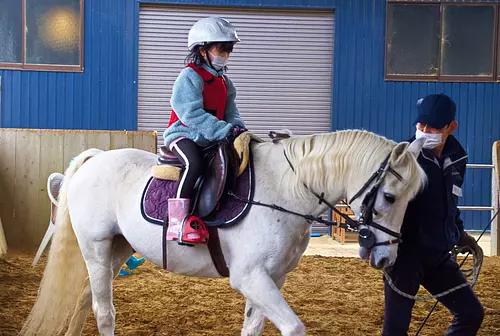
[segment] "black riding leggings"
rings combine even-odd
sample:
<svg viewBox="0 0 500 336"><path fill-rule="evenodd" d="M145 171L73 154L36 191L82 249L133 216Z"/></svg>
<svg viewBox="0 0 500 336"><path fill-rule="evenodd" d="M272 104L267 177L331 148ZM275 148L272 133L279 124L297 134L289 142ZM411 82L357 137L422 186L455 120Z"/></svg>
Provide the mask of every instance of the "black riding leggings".
<svg viewBox="0 0 500 336"><path fill-rule="evenodd" d="M204 161L202 155L201 147L189 139L185 138L178 141L173 145L171 146L171 150L183 164L184 166L177 189L177 198L187 198L191 199L196 182L203 172L204 166Z"/></svg>

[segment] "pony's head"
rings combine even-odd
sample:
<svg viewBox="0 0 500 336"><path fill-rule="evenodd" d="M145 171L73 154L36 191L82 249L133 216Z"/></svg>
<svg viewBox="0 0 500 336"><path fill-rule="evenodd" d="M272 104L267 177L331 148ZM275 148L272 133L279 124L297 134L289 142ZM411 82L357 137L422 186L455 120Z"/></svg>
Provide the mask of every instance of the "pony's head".
<svg viewBox="0 0 500 336"><path fill-rule="evenodd" d="M346 198L360 221L360 256L364 259L370 259L372 266L379 269L393 264L396 258L401 228L408 202L413 199L426 182L426 175L417 162L424 140L418 139L411 143L405 142L397 143L371 132L358 130L344 130L326 134L322 134L300 138L282 140L287 158L294 168L282 177L281 185L289 186L292 196L308 199L312 199L312 190L317 195L324 194L324 200L332 204Z"/></svg>
<svg viewBox="0 0 500 336"><path fill-rule="evenodd" d="M426 174L417 162L418 157L424 142L421 138L411 143L402 142L393 147L389 155L379 167L370 167L375 173L371 176L373 180L368 179L359 190L347 190L348 195L352 201L351 206L354 212L359 215L360 222L359 235L360 249L359 254L362 259L369 260L372 267L380 269L390 266L395 262L401 235L400 231L408 204L417 194L426 183Z"/></svg>

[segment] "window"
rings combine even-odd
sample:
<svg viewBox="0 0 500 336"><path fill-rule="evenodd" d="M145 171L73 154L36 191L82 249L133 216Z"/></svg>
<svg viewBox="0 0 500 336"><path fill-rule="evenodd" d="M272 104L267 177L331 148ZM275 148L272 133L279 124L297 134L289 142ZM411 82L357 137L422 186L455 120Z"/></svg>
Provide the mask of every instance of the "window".
<svg viewBox="0 0 500 336"><path fill-rule="evenodd" d="M15 69L61 71L83 71L83 0L0 0L0 69Z"/></svg>
<svg viewBox="0 0 500 336"><path fill-rule="evenodd" d="M453 3L419 3L408 1L394 1L388 3L387 9L386 54L385 74L386 80L447 81L495 81L498 77L498 66L500 62L497 51L498 47L498 32L497 21L499 9L497 4L489 3L469 3L465 4Z"/></svg>

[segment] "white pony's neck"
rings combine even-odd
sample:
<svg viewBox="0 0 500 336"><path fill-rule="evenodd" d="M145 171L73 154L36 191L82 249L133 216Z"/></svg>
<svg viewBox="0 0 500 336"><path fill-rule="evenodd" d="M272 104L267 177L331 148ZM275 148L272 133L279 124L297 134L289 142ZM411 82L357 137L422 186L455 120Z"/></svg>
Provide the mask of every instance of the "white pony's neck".
<svg viewBox="0 0 500 336"><path fill-rule="evenodd" d="M325 191L325 198L332 202L337 202L349 196L348 192L352 194L361 188L374 171L374 167L378 167L397 143L367 131L348 130L305 137L289 139L282 142L286 154L295 170L295 173L291 169L282 176L281 186L287 186L295 198L310 199L311 193L304 185L320 194Z"/></svg>

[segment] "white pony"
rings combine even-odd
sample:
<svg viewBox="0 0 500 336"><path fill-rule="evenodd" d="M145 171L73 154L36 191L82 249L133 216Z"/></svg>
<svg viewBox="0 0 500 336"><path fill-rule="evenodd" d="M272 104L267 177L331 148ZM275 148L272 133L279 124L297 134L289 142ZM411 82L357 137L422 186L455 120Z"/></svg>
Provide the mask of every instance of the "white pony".
<svg viewBox="0 0 500 336"><path fill-rule="evenodd" d="M133 249L158 266L162 268L162 227L148 223L141 215L140 207L141 193L151 175L151 167L157 164L157 155L136 149L126 149L103 151L90 149L77 156L67 169L59 198L56 229L36 302L21 331L21 335L58 335L68 326L66 335L80 335L87 313L92 307L100 335L113 335L115 330L115 310L112 297L112 281L125 261L131 256ZM351 205L355 214L360 215L365 197L377 180L369 179L381 166L385 172L373 197L373 218L383 230L373 227L371 232L377 241L387 241L399 232L407 204L418 192L425 182L425 175L415 160L423 145L422 141L396 143L370 132L349 130L300 138L285 139L278 143L261 143L252 145L256 181L254 199L269 204L276 204L284 208L318 216L329 208L311 193L324 194L325 201L334 204L343 199L351 199L359 190L363 191ZM285 282L286 274L295 268L309 243L311 223L301 217L254 204L244 219L237 225L219 230L221 248L230 271L230 285L246 297L245 318L241 335L262 335L266 317L279 329L282 335L305 335L305 327L279 292ZM185 246L169 241L169 266L174 273L199 277L220 277L205 245ZM393 264L397 254L397 244L380 244L372 245L371 251L361 247L360 253L363 258L371 258L372 267L380 268Z"/></svg>

